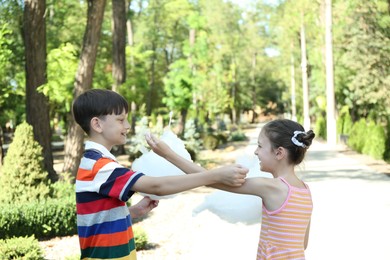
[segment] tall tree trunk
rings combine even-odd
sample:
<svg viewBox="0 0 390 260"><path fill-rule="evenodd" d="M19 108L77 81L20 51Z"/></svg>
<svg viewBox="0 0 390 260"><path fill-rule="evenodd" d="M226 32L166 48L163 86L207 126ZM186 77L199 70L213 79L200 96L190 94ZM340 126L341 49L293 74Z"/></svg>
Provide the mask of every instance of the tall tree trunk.
<svg viewBox="0 0 390 260"><path fill-rule="evenodd" d="M295 71L295 61L293 53L293 47L294 45L292 43L291 61L291 65L290 63L291 68L290 73L291 71L291 114L292 112L291 118L293 121L297 121L296 110L296 90Z"/></svg>
<svg viewBox="0 0 390 260"><path fill-rule="evenodd" d="M253 55L252 60L252 107L253 113L251 121L251 123L255 123L256 117L257 119L256 106L256 73L257 57L257 53L256 51Z"/></svg>
<svg viewBox="0 0 390 260"><path fill-rule="evenodd" d="M23 27L24 33L26 67L26 118L28 123L33 126L34 137L43 148L44 164L45 171L47 170L49 179L55 182L58 178L53 166L53 160L51 142L51 134L49 110L49 101L47 97L37 91L37 88L47 83L46 70L46 33L45 18L46 0L26 0L24 11L24 23Z"/></svg>
<svg viewBox="0 0 390 260"><path fill-rule="evenodd" d="M136 116L137 106L134 100L132 100L130 105L131 123L130 135L135 135L136 120ZM134 46L134 43L133 24L131 20L131 16L128 14L129 18L126 22L127 33L128 41L128 45L132 47ZM134 57L132 53L130 56L130 63L131 67L130 70L133 76L134 70L134 65L135 67L134 61ZM128 12L130 12L131 1L126 1L126 4ZM131 87L131 91L134 95L135 96L136 91L136 87L137 86L133 85Z"/></svg>
<svg viewBox="0 0 390 260"><path fill-rule="evenodd" d="M325 37L326 59L326 78L327 100L327 144L335 146L337 141L336 126L335 103L334 80L334 72L333 55L332 32L332 0L325 0Z"/></svg>
<svg viewBox="0 0 390 260"><path fill-rule="evenodd" d="M112 73L114 82L112 88L112 90L117 92L120 85L122 85L126 80L126 62L125 58L126 36L126 5L125 0L112 0L112 6L113 12L112 16L113 46L113 69Z"/></svg>
<svg viewBox="0 0 390 260"><path fill-rule="evenodd" d="M152 45L152 49L153 53L151 56L152 61L151 62L151 73L149 86L149 90L147 95L146 106L146 111L148 116L150 116L151 115L152 107L153 92L154 92L155 87L156 69L155 71L157 57L156 56L157 46L156 42L153 42Z"/></svg>
<svg viewBox="0 0 390 260"><path fill-rule="evenodd" d="M103 18L106 0L88 0L87 23L83 41L83 45L79 64L75 80L73 96L75 98L85 91L92 88L92 83L94 68L95 65ZM72 176L76 176L77 171L83 151L83 146L84 134L81 128L76 123L73 118L70 118L68 132L65 145L65 154L63 172L70 172Z"/></svg>
<svg viewBox="0 0 390 260"><path fill-rule="evenodd" d="M304 127L307 132L310 128L311 122L310 124L309 105L309 90L308 83L307 62L306 41L305 31L305 27L303 18L303 14L302 13L302 18L300 34L301 44L301 57L302 77L303 99L303 109Z"/></svg>
<svg viewBox="0 0 390 260"><path fill-rule="evenodd" d="M113 57L113 69L112 73L113 79L113 83L112 90L118 92L119 92L119 88L126 80L126 56L125 52L126 44L126 0L112 0L112 6L113 10L112 17L112 21L113 43L112 41L113 51L112 53ZM116 148L116 154L125 154L125 145L117 145Z"/></svg>

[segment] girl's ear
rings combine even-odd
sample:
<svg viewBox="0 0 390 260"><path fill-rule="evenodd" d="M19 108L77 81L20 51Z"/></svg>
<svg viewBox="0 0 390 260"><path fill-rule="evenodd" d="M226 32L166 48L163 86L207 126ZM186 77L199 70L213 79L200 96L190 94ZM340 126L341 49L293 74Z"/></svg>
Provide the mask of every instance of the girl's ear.
<svg viewBox="0 0 390 260"><path fill-rule="evenodd" d="M286 157L287 153L286 149L282 147L278 147L276 150L276 158L279 160L281 160Z"/></svg>
<svg viewBox="0 0 390 260"><path fill-rule="evenodd" d="M91 130L96 131L94 132L100 133L102 132L102 128L101 126L100 119L97 117L93 117L90 122L91 128Z"/></svg>

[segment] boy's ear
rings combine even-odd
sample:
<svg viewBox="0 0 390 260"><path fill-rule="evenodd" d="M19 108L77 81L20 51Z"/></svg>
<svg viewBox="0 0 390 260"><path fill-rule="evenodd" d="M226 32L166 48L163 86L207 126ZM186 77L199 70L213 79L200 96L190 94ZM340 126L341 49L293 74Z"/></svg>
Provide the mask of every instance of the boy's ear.
<svg viewBox="0 0 390 260"><path fill-rule="evenodd" d="M90 122L91 128L93 130L98 133L101 133L102 131L102 129L99 118L97 117L93 117Z"/></svg>

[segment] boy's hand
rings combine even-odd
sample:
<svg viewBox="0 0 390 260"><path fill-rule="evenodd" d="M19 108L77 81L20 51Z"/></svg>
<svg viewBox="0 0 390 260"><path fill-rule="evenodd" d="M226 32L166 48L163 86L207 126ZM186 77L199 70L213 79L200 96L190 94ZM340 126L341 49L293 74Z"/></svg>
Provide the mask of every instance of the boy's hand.
<svg viewBox="0 0 390 260"><path fill-rule="evenodd" d="M158 206L159 201L157 200L153 200L148 197L145 197L136 204L129 207L130 214L132 218L138 218L143 216L150 212L153 209Z"/></svg>
<svg viewBox="0 0 390 260"><path fill-rule="evenodd" d="M237 164L238 165L231 165L219 168L218 170L222 171L220 183L230 186L234 187L238 187L242 185L245 181L246 176L249 170L249 169Z"/></svg>
<svg viewBox="0 0 390 260"><path fill-rule="evenodd" d="M171 148L163 141L159 139L155 136L150 133L149 133L145 135L145 138L148 144L153 151L153 152L162 157L165 158L168 154L173 152Z"/></svg>

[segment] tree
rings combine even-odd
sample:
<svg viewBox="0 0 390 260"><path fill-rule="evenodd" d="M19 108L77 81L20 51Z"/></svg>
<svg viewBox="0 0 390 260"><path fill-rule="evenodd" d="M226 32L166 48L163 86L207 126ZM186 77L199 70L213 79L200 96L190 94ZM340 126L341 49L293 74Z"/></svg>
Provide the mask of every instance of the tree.
<svg viewBox="0 0 390 260"><path fill-rule="evenodd" d="M126 40L126 4L125 0L112 0L112 7L113 11L112 15L113 39L112 43L113 45L112 52L113 50L113 66L112 73L114 82L112 88L113 91L118 91L118 87L126 81L126 58L125 54Z"/></svg>
<svg viewBox="0 0 390 260"><path fill-rule="evenodd" d="M96 59L102 24L106 0L88 0L87 22L83 41L83 45L78 69L76 75L74 86L73 97L75 98L85 91L92 88L93 75ZM65 146L65 154L63 172L70 172L72 176L76 176L78 167L82 156L84 135L83 131L76 123L73 118L69 118L69 126Z"/></svg>
<svg viewBox="0 0 390 260"><path fill-rule="evenodd" d="M327 121L326 119L327 125L327 143L330 145L336 145L337 140L336 133L336 126L335 103L334 78L333 69L334 71L333 58L332 21L332 0L325 0L325 35L326 43L325 41L326 49L326 73L327 105Z"/></svg>
<svg viewBox="0 0 390 260"><path fill-rule="evenodd" d="M24 11L24 25L23 27L24 33L26 67L26 106L27 122L33 126L35 139L41 144L43 148L45 169L48 171L50 180L56 181L57 175L53 167L53 160L51 144L51 134L48 98L43 94L37 91L37 88L41 86L47 82L46 71L46 36L45 13L46 5L45 0L26 0Z"/></svg>
<svg viewBox="0 0 390 260"><path fill-rule="evenodd" d="M48 174L44 168L44 159L42 155L42 148L38 142L34 140L34 136L32 126L25 122L16 127L14 139L10 145L2 168L2 173L0 176L0 186L2 190L0 197L1 202L15 203L20 202L27 202L45 198L49 196L49 185Z"/></svg>

